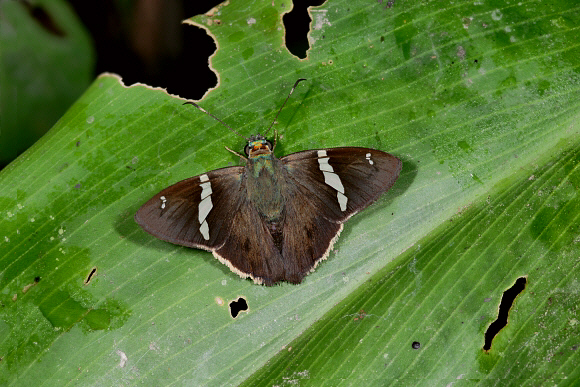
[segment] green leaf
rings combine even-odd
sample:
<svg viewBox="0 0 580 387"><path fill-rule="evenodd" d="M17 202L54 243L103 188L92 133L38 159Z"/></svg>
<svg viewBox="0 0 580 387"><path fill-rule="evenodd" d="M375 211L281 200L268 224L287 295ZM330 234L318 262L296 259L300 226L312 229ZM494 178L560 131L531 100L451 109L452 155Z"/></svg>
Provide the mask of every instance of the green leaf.
<svg viewBox="0 0 580 387"><path fill-rule="evenodd" d="M547 155L500 182L490 191L490 195L473 203L406 251L391 265L386 266L347 297L288 346L244 384L250 386L283 385L289 381L300 382L307 381L311 384L349 385L356 380L360 386L382 381L413 381L416 386L444 385L459 380L503 380L502 385L522 385L525 379L534 385L550 380L559 385L576 385L580 375L578 345L580 326L577 316L578 300L577 284L580 273L578 266L580 236L580 140L563 141ZM495 336L490 348L484 348L484 334L497 316L503 293L518 277L526 280L526 287L512 305L507 325ZM420 342L420 349L413 349L412 342Z"/></svg>
<svg viewBox="0 0 580 387"><path fill-rule="evenodd" d="M206 385L320 383L353 385L365 379L376 384L421 380L450 383L458 378L540 380L578 377L577 338L578 216L578 57L578 8L568 2L486 3L396 2L390 9L385 2L349 2L336 0L312 10L309 59L300 61L285 50L281 14L291 9L289 2L233 1L194 21L209 29L220 46L211 63L221 82L200 104L246 136L267 128L296 78L305 77L278 119L278 156L302 150L339 146L368 146L394 153L404 161L402 174L393 189L370 208L348 222L331 256L299 285L258 286L237 277L206 252L173 246L145 234L132 219L140 205L161 189L184 178L239 162L223 145L240 150L244 143L209 117L162 91L139 85L125 87L112 75L100 76L50 132L0 174L0 382L23 386L47 379L86 385L114 385L136 381L149 385L183 384ZM508 326L495 338L489 355L482 352L484 330L494 320L501 295L519 275L528 277L528 287L516 301ZM243 295L250 309L232 320L227 303ZM410 349L415 339L424 345L419 351Z"/></svg>
<svg viewBox="0 0 580 387"><path fill-rule="evenodd" d="M48 131L89 85L93 76L94 54L89 36L68 4L61 0L37 0L33 1L0 1L0 110L2 119L0 121L0 167L4 167Z"/></svg>

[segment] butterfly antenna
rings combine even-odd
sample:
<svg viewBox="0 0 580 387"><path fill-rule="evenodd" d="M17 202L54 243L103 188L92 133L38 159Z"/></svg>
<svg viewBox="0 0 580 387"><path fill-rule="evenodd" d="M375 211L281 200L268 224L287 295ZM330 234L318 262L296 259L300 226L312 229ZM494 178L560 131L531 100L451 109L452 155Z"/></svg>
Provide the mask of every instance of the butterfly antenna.
<svg viewBox="0 0 580 387"><path fill-rule="evenodd" d="M244 138L245 140L249 141L249 139L242 135L232 128L227 124L218 118L201 107L195 103L193 102L188 101L183 104L184 105L188 104L192 105L204 113L215 119L217 121L226 127L231 131L240 137Z"/></svg>
<svg viewBox="0 0 580 387"><path fill-rule="evenodd" d="M280 108L274 120L268 129L264 134L265 137L267 133L268 133L273 126L275 124L278 117L283 108L293 92L296 88L299 83L306 80L305 78L301 78L297 80L289 93L286 99Z"/></svg>

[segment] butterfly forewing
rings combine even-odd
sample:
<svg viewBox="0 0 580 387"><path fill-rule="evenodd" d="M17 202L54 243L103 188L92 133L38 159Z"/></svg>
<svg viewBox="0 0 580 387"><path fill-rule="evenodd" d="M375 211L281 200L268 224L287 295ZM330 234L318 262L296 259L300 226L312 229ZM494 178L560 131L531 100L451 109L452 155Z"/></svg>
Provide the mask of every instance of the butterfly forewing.
<svg viewBox="0 0 580 387"><path fill-rule="evenodd" d="M210 250L214 250L224 243L229 234L233 216L237 211L243 199L243 195L234 195L243 188L242 180L243 167L230 167L213 171L181 181L161 191L141 207L135 215L136 221L144 230L161 239L176 244Z"/></svg>
<svg viewBox="0 0 580 387"><path fill-rule="evenodd" d="M390 189L399 175L402 167L401 161L394 156L384 152L372 149L348 147L344 148L333 148L322 150L313 150L295 153L282 158L289 175L292 179L294 184L299 184L309 188L310 195L318 197L321 211L327 218L337 222L343 222L376 200L383 193Z"/></svg>

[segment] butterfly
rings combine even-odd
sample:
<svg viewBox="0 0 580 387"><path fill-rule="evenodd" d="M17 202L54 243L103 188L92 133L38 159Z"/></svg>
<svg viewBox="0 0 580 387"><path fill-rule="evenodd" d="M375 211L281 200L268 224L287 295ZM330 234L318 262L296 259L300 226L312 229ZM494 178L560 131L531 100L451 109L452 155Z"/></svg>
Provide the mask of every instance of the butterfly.
<svg viewBox="0 0 580 387"><path fill-rule="evenodd" d="M178 245L207 250L242 278L251 278L257 284L273 285L281 281L297 284L323 260L327 258L343 227L344 222L376 200L393 186L402 168L402 162L393 155L374 149L354 147L345 147L303 151L287 155L279 159L274 154L275 145L265 137L298 84L305 79L299 79L295 83L271 125L264 135L259 134L246 139L245 157L227 148L245 160L245 165L222 168L189 178L164 189L144 204L135 215L136 222L147 232L158 238ZM232 128L193 102L187 102L218 121L236 133Z"/></svg>

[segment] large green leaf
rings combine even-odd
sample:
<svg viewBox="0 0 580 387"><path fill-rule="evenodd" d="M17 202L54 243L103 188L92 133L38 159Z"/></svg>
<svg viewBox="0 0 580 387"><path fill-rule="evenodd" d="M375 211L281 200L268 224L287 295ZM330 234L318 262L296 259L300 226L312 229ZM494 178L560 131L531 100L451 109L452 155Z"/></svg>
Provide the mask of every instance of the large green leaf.
<svg viewBox="0 0 580 387"><path fill-rule="evenodd" d="M146 384L237 384L255 374L268 385L298 382L307 376L315 386L328 377L331 385L372 379L378 383L424 377L449 382L459 377L539 379L577 376L576 333L578 234L578 130L574 123L578 116L578 6L565 2L485 3L397 2L390 9L385 2L332 1L312 11L314 21L308 60L300 61L284 50L281 14L291 8L287 1L233 1L195 21L210 29L220 46L212 61L221 84L201 102L204 107L247 135L266 128L297 77L306 77L279 118L279 155L306 149L347 145L375 147L398 155L404 161L403 173L392 191L367 210L348 222L331 256L300 284L263 287L238 278L208 253L169 245L144 233L132 220L138 207L160 189L183 178L239 162L223 145L240 149L244 142L180 99L141 85L125 87L112 75L102 75L46 136L0 174L0 268L1 272L0 381L22 386L47 379L106 386L138 380ZM489 356L481 352L484 331L493 318L502 292L520 275L527 275L530 283L508 328L495 341ZM529 346L539 346L563 365L555 371L537 358L530 362ZM241 295L249 301L249 311L232 320L226 303ZM546 292L559 295L557 307L547 305ZM423 351L411 351L410 339L426 344ZM295 339L291 350L266 363ZM97 271L88 285L83 283L94 267ZM353 321L362 308L370 316Z"/></svg>
<svg viewBox="0 0 580 387"><path fill-rule="evenodd" d="M382 384L427 386L452 384L459 379L474 381L485 380L504 386L539 385L550 379L549 385L577 385L580 378L578 295L580 227L580 141L577 137L574 142L564 142L552 150L552 155L544 156L497 184L487 197L479 199L408 250L392 264L382 269L319 320L245 384L249 386L284 385L285 381L309 381L313 385L350 385L357 380L359 385ZM492 322L497 319L502 293L519 278L526 278L526 287L511 307L508 323L484 351L484 334ZM421 343L420 349L411 347L413 342Z"/></svg>

